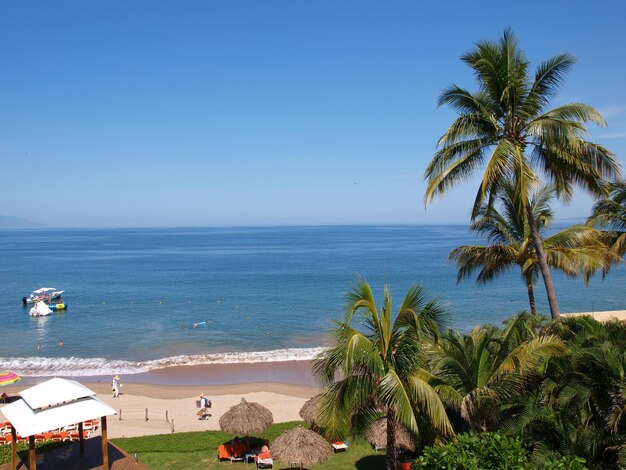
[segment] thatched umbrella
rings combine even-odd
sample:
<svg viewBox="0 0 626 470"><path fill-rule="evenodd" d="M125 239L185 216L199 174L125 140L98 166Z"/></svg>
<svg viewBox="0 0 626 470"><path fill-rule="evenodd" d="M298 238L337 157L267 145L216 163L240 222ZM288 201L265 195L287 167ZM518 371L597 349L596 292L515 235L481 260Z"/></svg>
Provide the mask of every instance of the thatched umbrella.
<svg viewBox="0 0 626 470"><path fill-rule="evenodd" d="M272 443L271 450L272 454L275 459L284 463L291 464L295 463L301 468L324 462L332 455L332 447L324 438L312 431L306 429L299 426L284 432Z"/></svg>
<svg viewBox="0 0 626 470"><path fill-rule="evenodd" d="M387 446L387 418L383 417L372 423L366 431L365 430L364 436L369 443L377 449L384 448ZM395 422L395 430L396 444L397 448L403 449L409 451L415 451L416 449L415 443L412 437L406 429L401 425Z"/></svg>
<svg viewBox="0 0 626 470"><path fill-rule="evenodd" d="M254 402L248 402L242 397L241 403L232 407L220 418L219 423L221 429L226 432L237 435L248 436L253 433L262 432L268 428L273 424L273 417L271 411L259 404Z"/></svg>
<svg viewBox="0 0 626 470"><path fill-rule="evenodd" d="M309 425L317 425L318 420L319 416L319 409L318 411L319 402L323 394L317 394L307 401L303 405L299 412L300 417Z"/></svg>

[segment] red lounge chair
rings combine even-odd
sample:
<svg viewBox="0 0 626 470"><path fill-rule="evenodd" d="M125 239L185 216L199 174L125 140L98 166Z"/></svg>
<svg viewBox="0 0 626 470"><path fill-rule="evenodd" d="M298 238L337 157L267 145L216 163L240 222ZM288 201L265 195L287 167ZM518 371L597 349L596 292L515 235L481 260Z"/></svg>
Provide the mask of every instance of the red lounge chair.
<svg viewBox="0 0 626 470"><path fill-rule="evenodd" d="M270 452L261 452L256 458L256 463L257 469L266 469L268 468L273 469L273 460Z"/></svg>
<svg viewBox="0 0 626 470"><path fill-rule="evenodd" d="M348 443L345 441L338 441L331 443L331 444L333 448L333 452L337 453L335 452L346 450L348 449Z"/></svg>
<svg viewBox="0 0 626 470"><path fill-rule="evenodd" d="M231 458L230 446L224 445L224 444L219 446L217 451L218 453L218 460L230 460Z"/></svg>

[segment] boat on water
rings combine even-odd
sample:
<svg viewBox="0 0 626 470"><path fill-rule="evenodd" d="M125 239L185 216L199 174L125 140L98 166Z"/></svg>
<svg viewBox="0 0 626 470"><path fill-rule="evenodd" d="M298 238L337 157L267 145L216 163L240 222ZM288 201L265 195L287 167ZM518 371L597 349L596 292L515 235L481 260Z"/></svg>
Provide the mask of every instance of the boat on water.
<svg viewBox="0 0 626 470"><path fill-rule="evenodd" d="M66 290L58 290L53 287L42 287L30 293L28 297L23 297L22 301L24 305L30 304L34 304L41 300L48 302L59 299Z"/></svg>
<svg viewBox="0 0 626 470"><path fill-rule="evenodd" d="M32 316L44 316L51 315L52 311L46 303L42 300L41 300L37 302L36 302L34 307L30 308L29 315Z"/></svg>

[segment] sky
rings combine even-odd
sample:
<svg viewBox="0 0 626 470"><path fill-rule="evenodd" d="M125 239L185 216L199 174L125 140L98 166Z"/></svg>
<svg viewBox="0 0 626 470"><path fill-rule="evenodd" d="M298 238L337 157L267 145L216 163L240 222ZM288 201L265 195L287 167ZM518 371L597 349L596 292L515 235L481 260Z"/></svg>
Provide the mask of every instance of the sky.
<svg viewBox="0 0 626 470"><path fill-rule="evenodd" d="M562 51L572 53L578 61L553 103L584 102L603 112L609 127L591 129L591 139L611 149L626 167L626 4L620 1L432 2L402 1L273 0L263 1L53 1L8 0L0 3L0 153L3 181L0 187L0 215L20 217L52 227L99 227L340 224L467 224L478 183L472 179L424 208L424 169L435 153L437 140L454 119L452 110L437 107L437 96L451 83L473 90L477 89L471 71L458 58L480 40L498 40L507 26L514 30L533 67ZM579 191L569 205L556 208L558 220L579 220L587 217L592 201Z"/></svg>

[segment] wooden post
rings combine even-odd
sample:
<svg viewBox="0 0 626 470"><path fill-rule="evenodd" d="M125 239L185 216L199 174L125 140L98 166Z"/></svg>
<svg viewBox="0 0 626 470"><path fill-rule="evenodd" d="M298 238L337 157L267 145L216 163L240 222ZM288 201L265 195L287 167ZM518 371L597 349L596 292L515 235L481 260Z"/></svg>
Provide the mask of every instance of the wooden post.
<svg viewBox="0 0 626 470"><path fill-rule="evenodd" d="M122 418L122 409L120 409L119 412L119 419L121 422Z"/></svg>
<svg viewBox="0 0 626 470"><path fill-rule="evenodd" d="M167 422L168 420L168 410L166 410L165 414L165 418Z"/></svg>
<svg viewBox="0 0 626 470"><path fill-rule="evenodd" d="M12 447L12 468L13 470L17 470L17 434L15 428L11 425Z"/></svg>
<svg viewBox="0 0 626 470"><path fill-rule="evenodd" d="M102 415L101 420L101 430L102 452L103 466L103 470L109 470L108 446L107 429L107 417Z"/></svg>
<svg viewBox="0 0 626 470"><path fill-rule="evenodd" d="M30 470L36 470L36 460L35 441L35 437L36 436L33 435L29 436L29 454L30 466Z"/></svg>
<svg viewBox="0 0 626 470"><path fill-rule="evenodd" d="M172 419L171 422L171 432L174 433L174 419Z"/></svg>
<svg viewBox="0 0 626 470"><path fill-rule="evenodd" d="M83 455L84 453L84 445L83 426L83 422L81 422L80 421L78 431L79 429L79 451L80 455Z"/></svg>
<svg viewBox="0 0 626 470"><path fill-rule="evenodd" d="M145 421L148 421L148 408L146 408L145 411Z"/></svg>

